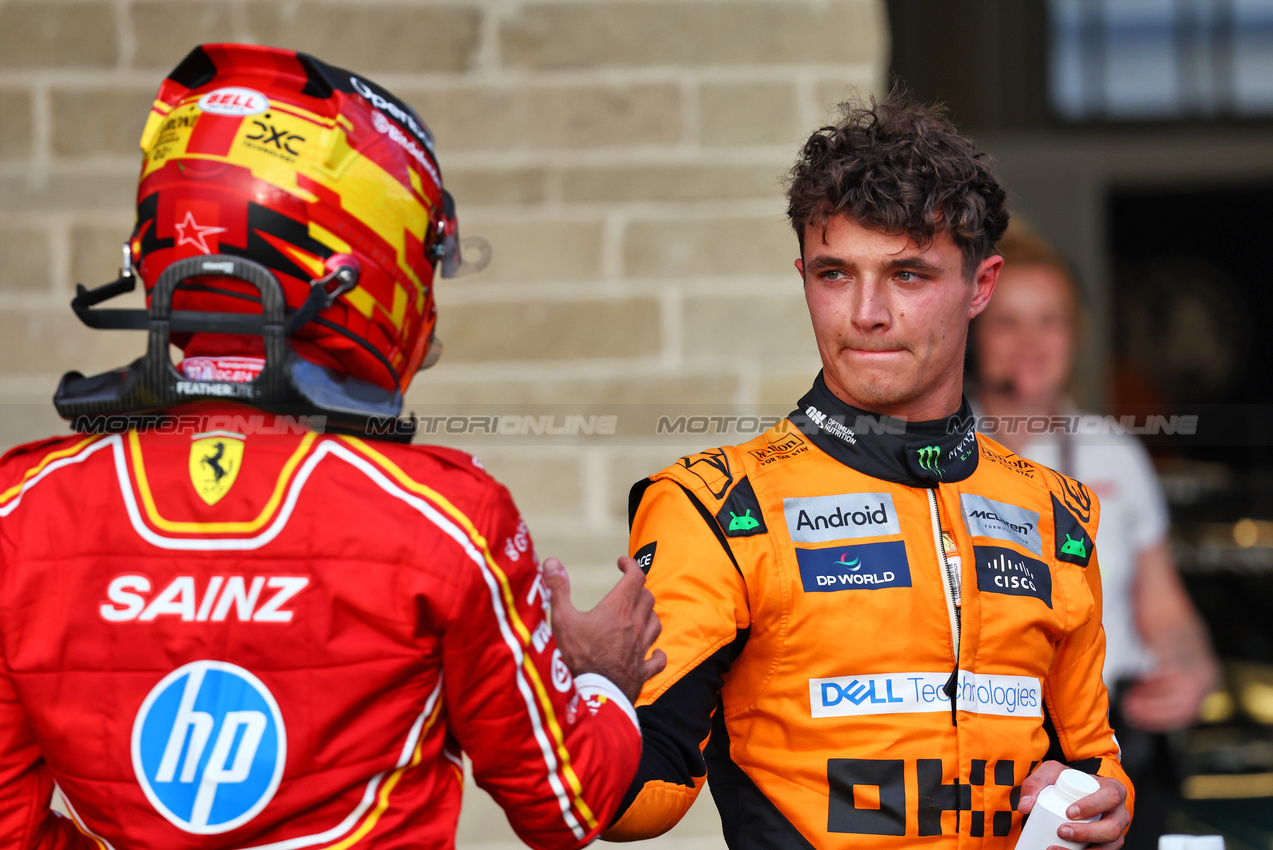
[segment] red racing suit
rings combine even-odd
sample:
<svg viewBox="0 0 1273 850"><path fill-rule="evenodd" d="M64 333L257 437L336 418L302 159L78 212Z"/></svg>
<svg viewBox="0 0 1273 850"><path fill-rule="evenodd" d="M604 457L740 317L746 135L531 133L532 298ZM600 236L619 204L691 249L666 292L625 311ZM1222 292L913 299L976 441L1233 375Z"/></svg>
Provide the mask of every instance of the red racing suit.
<svg viewBox="0 0 1273 850"><path fill-rule="evenodd" d="M571 678L545 618L547 602L531 540L507 491L464 452L309 432L296 421L237 406L180 407L143 430L61 437L18 447L0 459L0 846L7 848L380 848L453 847L463 780L461 753L468 753L476 781L504 807L516 832L532 847L578 847L592 839L611 818L640 761L641 739L632 707L612 683L596 674ZM55 782L70 818L48 810Z"/></svg>

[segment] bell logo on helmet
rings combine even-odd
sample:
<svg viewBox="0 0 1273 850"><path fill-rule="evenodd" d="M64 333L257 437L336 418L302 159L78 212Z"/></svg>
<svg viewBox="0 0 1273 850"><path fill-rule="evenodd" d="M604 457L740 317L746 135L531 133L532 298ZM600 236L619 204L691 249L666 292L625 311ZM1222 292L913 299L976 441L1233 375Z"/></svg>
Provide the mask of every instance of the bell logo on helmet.
<svg viewBox="0 0 1273 850"><path fill-rule="evenodd" d="M255 675L231 663L207 660L186 664L164 677L146 696L133 724L131 747L135 775L148 800L164 818L185 832L202 835L225 833L250 821L268 805L281 783L286 753L286 735L281 713L273 695Z"/></svg>
<svg viewBox="0 0 1273 850"><path fill-rule="evenodd" d="M242 117L265 113L269 108L269 101L264 94L253 89L241 87L224 87L205 94L198 100L198 107L204 112L219 116Z"/></svg>

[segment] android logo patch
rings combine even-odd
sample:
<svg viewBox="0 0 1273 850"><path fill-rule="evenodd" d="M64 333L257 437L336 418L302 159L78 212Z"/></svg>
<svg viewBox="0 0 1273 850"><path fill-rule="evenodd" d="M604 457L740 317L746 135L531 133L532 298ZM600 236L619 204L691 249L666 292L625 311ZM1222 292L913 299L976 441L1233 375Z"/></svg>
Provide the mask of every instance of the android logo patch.
<svg viewBox="0 0 1273 850"><path fill-rule="evenodd" d="M747 478L743 477L730 490L716 516L717 521L728 537L743 537L767 533L767 529L761 509L752 486Z"/></svg>

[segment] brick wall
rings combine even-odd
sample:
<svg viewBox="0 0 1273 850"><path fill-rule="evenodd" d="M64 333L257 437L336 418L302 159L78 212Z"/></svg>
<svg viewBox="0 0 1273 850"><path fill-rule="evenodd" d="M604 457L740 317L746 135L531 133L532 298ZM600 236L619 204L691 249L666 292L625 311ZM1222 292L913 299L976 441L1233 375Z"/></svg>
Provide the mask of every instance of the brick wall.
<svg viewBox="0 0 1273 850"><path fill-rule="evenodd" d="M571 567L582 603L590 604L612 580L614 559L625 550L626 490L632 481L698 447L747 438L738 434L655 436L658 414L786 412L816 372L817 359L793 263L797 247L782 217L781 177L808 131L826 122L830 104L880 85L888 58L882 0L342 0L0 0L0 402L0 443L9 445L64 428L48 401L63 370L99 371L131 361L145 346L142 334L92 332L76 323L67 305L76 280L95 285L115 277L121 243L131 228L140 130L158 81L198 41L241 40L297 48L368 75L416 106L435 132L445 181L459 203L462 235L487 239L495 256L485 271L438 287L445 357L413 385L408 406L422 416L478 414L548 417L559 426L568 414L617 416L617 435L561 436L434 435L474 451L510 487L529 518L541 554L557 554ZM511 840L499 816L466 817L461 834L467 844ZM718 831L709 805L699 805L681 836Z"/></svg>

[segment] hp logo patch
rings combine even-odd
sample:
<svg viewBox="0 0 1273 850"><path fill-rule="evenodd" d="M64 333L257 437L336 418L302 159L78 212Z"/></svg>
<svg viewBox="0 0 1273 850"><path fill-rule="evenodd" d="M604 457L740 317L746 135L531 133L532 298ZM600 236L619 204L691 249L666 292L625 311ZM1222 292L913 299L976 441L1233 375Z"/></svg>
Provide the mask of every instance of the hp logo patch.
<svg viewBox="0 0 1273 850"><path fill-rule="evenodd" d="M147 695L133 724L131 747L134 772L148 800L169 821L186 832L207 835L230 831L253 819L272 800L282 778L286 752L286 733L277 702L261 681L249 671L229 663L205 660L184 665L163 678Z"/></svg>

